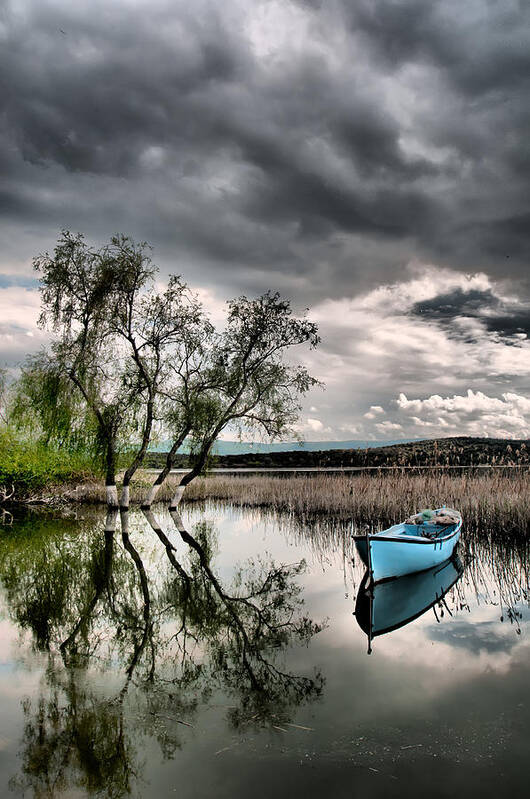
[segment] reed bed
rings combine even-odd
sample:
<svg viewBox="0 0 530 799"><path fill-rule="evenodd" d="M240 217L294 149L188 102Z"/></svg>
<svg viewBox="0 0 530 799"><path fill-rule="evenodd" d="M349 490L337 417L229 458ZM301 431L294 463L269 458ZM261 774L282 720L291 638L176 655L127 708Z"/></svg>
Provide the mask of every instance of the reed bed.
<svg viewBox="0 0 530 799"><path fill-rule="evenodd" d="M394 473L343 475L321 475L284 478L271 476L219 477L203 479L190 486L186 497L188 501L209 499L228 501L235 505L268 506L280 511L287 511L301 517L323 514L335 518L350 518L356 523L372 526L403 519L415 510L443 505L459 508L466 521L466 526L482 526L489 529L500 523L503 528L527 532L530 528L530 486L528 473L507 474L497 473L462 475L431 473Z"/></svg>
<svg viewBox="0 0 530 799"><path fill-rule="evenodd" d="M269 508L277 512L286 512L301 519L323 515L331 519L351 519L354 524L372 527L404 518L418 509L443 505L458 508L463 514L466 526L491 530L498 526L505 532L528 535L530 528L530 476L526 470L512 472L494 471L485 473L395 472L343 474L321 474L283 477L264 475L222 475L199 478L187 487L184 502L194 502L212 500L240 506ZM88 501L104 501L103 488L97 484L79 487L72 498ZM170 477L159 493L158 501L168 503L180 478L176 475ZM142 475L133 486L132 501L139 501L144 494L147 475Z"/></svg>
<svg viewBox="0 0 530 799"><path fill-rule="evenodd" d="M256 514L278 521L294 542L310 543L316 559L327 565L335 552L342 552L346 584L350 580L355 587L361 578L351 532L376 528L403 518L413 510L442 503L460 508L464 517L464 534L459 545L459 554L465 566L464 578L452 591L453 600L461 609L468 607L469 594L475 594L478 602L498 605L501 618L520 629L520 606L530 601L530 519L529 472L520 470L507 472L496 471L475 473L392 472L349 474L318 474L309 476L221 475L197 479L188 488L183 503L209 503L208 512L215 512L215 505L229 505L254 509ZM96 482L79 486L76 499L94 502L104 502L104 487ZM138 502L145 495L151 476L144 473L137 478L132 496L133 502ZM180 478L175 474L158 496L162 503L168 503Z"/></svg>

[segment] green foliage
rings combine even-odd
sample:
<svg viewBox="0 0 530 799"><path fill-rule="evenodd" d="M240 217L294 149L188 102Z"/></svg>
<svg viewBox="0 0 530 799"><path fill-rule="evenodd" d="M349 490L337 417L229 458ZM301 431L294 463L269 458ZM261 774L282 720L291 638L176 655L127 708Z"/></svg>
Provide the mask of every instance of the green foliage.
<svg viewBox="0 0 530 799"><path fill-rule="evenodd" d="M45 431L62 442L78 437L94 451L105 468L107 485L114 484L119 455L125 460L124 487L141 464L154 431L154 426L168 411L167 385L174 377L179 385L178 400L188 393L189 385L185 384L185 365L190 363L190 353L200 352L213 329L206 319L200 303L179 276L172 276L165 292L156 293L154 282L156 270L148 256L146 243L137 244L125 235L114 236L109 243L97 249L89 247L82 236L63 231L52 256L44 254L35 258L34 265L41 278L42 311L40 322L54 331L50 352L28 366L29 377L19 389L32 411L38 415ZM186 434L191 426L189 408L195 409L196 402L175 402L176 408L169 408L169 413ZM43 391L33 389L39 382L39 370L45 378ZM197 373L197 360L192 360L193 373Z"/></svg>
<svg viewBox="0 0 530 799"><path fill-rule="evenodd" d="M7 377L6 370L0 368L0 423L6 423L7 421L6 405L7 393Z"/></svg>
<svg viewBox="0 0 530 799"><path fill-rule="evenodd" d="M22 438L16 430L7 426L0 429L0 486L14 486L16 497L52 484L58 484L83 479L97 472L92 455L85 451L79 450L73 451L30 438Z"/></svg>
<svg viewBox="0 0 530 799"><path fill-rule="evenodd" d="M116 310L114 300L123 289L126 293L134 286L146 284L155 272L146 253L147 247L145 243L136 244L126 236L120 235L112 237L110 243L98 249L89 248L82 234L74 234L64 230L60 236L52 257L47 252L38 256L33 261L34 269L40 273L42 305L41 324L49 324L64 337L84 348L89 338L93 344L98 335L98 330L104 330L109 324L111 311Z"/></svg>
<svg viewBox="0 0 530 799"><path fill-rule="evenodd" d="M71 452L91 450L105 471L106 485L114 487L120 454L125 466L123 482L124 490L143 461L158 427L173 442L161 476L164 480L183 441L188 439L193 468L182 480L183 487L206 467L212 447L222 431L229 426L240 434L251 429L273 439L287 433L298 419L301 396L318 383L301 364L295 365L286 353L300 344L315 348L319 341L316 323L293 313L289 302L273 291L251 300L243 295L228 302L227 324L222 332L217 332L208 319L200 301L179 276L172 275L164 292L155 292L156 269L147 254L147 246L120 234L98 249L88 246L82 235L63 231L51 256L47 253L34 258L34 267L40 274L42 306L40 325L50 327L54 333L49 351L29 360L17 387L15 408L16 424L37 434L43 442Z"/></svg>
<svg viewBox="0 0 530 799"><path fill-rule="evenodd" d="M253 300L243 296L229 302L228 323L213 359L221 394L225 402L224 416L227 422L240 431L256 430L270 438L276 438L287 433L298 418L300 410L300 397L320 383L301 365L292 365L291 354L287 362L286 353L299 345L315 348L320 340L317 333L317 325L303 316L295 317L289 302L276 293L268 292Z"/></svg>
<svg viewBox="0 0 530 799"><path fill-rule="evenodd" d="M41 352L27 360L19 379L13 387L9 420L20 432L34 436L46 446L50 445L73 452L94 450L95 420L73 388L72 384L56 361L49 358L45 352Z"/></svg>
<svg viewBox="0 0 530 799"><path fill-rule="evenodd" d="M133 329L137 315L141 317L140 326L158 330L153 312L146 322L137 306L143 302L140 293L149 294L155 269L146 253L146 244L136 244L125 236L116 236L106 245L98 249L89 248L82 236L63 231L52 256L46 253L34 259L34 267L40 273L42 306L40 324L50 326L55 334L49 353L41 356L39 363L29 364L28 370L33 376L29 386L21 386L30 407L41 418L44 430L54 436L81 436L99 458L106 471L108 483L114 484L118 452L125 442L130 442L131 432L148 425L148 441L152 419L152 409L146 413L149 392L147 363L138 353L142 345L135 339ZM32 390L39 372L43 373L46 390L41 394Z"/></svg>

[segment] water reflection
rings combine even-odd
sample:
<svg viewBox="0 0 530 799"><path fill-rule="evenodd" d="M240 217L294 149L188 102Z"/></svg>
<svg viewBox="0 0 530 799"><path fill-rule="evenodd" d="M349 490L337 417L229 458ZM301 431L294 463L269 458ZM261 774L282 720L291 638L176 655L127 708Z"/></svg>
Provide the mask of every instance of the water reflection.
<svg viewBox="0 0 530 799"><path fill-rule="evenodd" d="M501 528L496 524L490 527L486 522L482 525L466 525L455 555L463 566L465 573L449 592L454 595L453 612L463 611L470 613L473 605L499 607L499 622L509 623L517 635L521 633L522 608L528 608L530 601L530 540L527 529ZM319 518L310 522L293 518L289 520L289 532L297 546L311 546L313 558L326 570L333 563L333 553L340 553L346 597L351 594L356 598L365 575L365 567L358 557L352 541L352 533L359 534L390 524L388 519L356 528L349 523L334 519Z"/></svg>
<svg viewBox="0 0 530 799"><path fill-rule="evenodd" d="M240 566L228 588L217 575L212 562L215 545L215 528L200 522L190 534L176 513L173 517L175 527L188 549L178 561L177 549L151 512L146 517L161 547L145 546L145 529L131 531L128 513L121 516L121 543L119 547L115 515L108 515L103 535L86 533L73 540L62 535L47 535L46 526L12 536L1 552L0 577L7 593L9 612L19 628L29 632L34 652L45 654L45 673L37 696L22 703L25 720L20 771L10 787L40 797L52 797L73 787L111 797L125 796L142 777L141 736L157 741L163 756L169 759L181 745L181 729L193 727L196 710L216 693L231 697L227 720L234 729L246 724L287 723L294 708L321 695L323 681L321 673L299 674L285 667L281 655L288 646L306 645L322 627L304 614L299 577L306 567L303 561L284 566L264 557L253 559Z"/></svg>
<svg viewBox="0 0 530 799"><path fill-rule="evenodd" d="M439 624L432 609L402 627L402 622L424 609L432 598L422 575L413 592L392 587L393 599L377 594L372 612L372 632L378 635L374 656L366 658L361 563L352 563L351 524L323 519L309 522L210 504L186 509L186 526L180 516L130 514L118 519L74 521L33 518L3 530L0 540L0 694L3 710L0 726L0 795L6 794L9 773L13 790L35 797L139 795L146 799L161 796L246 796L299 795L312 799L331 789L338 795L399 796L405 786L413 799L432 787L434 767L440 798L459 792L494 797L498 772L514 795L521 795L522 778L515 766L529 739L526 709L522 706L530 672L525 630L528 616L528 541L516 534L467 530L459 552L466 570L435 606ZM455 575L448 570L436 576L438 600ZM361 629L351 618L356 603Z"/></svg>
<svg viewBox="0 0 530 799"><path fill-rule="evenodd" d="M444 597L462 576L464 569L460 558L456 557L425 571L408 575L386 582L370 585L370 573L366 571L358 591L355 609L355 617L360 627L368 637L368 653L372 652L371 643L373 638L403 627L432 608L438 621L436 606L439 605L441 614L445 609L451 614Z"/></svg>

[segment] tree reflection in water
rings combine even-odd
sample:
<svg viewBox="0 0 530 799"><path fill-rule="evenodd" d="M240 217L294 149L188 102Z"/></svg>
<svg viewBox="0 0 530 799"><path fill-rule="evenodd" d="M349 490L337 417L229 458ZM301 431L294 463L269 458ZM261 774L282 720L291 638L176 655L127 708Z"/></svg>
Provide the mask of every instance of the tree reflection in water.
<svg viewBox="0 0 530 799"><path fill-rule="evenodd" d="M173 514L174 526L190 551L181 564L176 548L150 511L144 515L157 537L158 558L165 557L166 568L146 569L143 557L131 539L128 511L121 515L121 544L116 531L117 517L112 511L107 517L103 535L64 536L62 525L57 535L40 531L11 537L0 558L0 576L6 592L10 614L22 630L29 631L33 648L46 657L46 668L37 700L26 699L23 706L25 719L21 771L10 783L13 789L40 797L53 797L76 787L89 793L121 798L139 786L143 769L140 742L143 736L156 740L165 758L171 757L182 744L183 729L192 724L196 712L217 690L230 697L229 721L235 728L245 724L282 723L290 718L296 707L319 696L324 682L321 674L299 675L284 667L282 655L291 644L306 644L322 627L303 614L303 601L297 579L305 566L304 562L287 566L259 560L241 566L230 588L223 586L212 565L214 530L206 522L195 527L193 536L185 529L179 514Z"/></svg>

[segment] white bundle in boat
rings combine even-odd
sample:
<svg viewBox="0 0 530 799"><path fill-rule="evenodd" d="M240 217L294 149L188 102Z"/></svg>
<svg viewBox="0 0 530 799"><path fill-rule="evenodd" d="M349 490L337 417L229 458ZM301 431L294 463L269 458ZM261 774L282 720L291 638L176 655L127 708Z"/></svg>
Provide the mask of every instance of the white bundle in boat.
<svg viewBox="0 0 530 799"><path fill-rule="evenodd" d="M436 514L434 518L434 523L439 525L443 525L456 524L460 521L459 515L454 511L444 509Z"/></svg>
<svg viewBox="0 0 530 799"><path fill-rule="evenodd" d="M413 515L406 520L404 524L417 524L415 525L428 524L443 525L456 524L460 519L459 514L453 510L444 508L436 511L429 509L424 510L418 513Z"/></svg>

